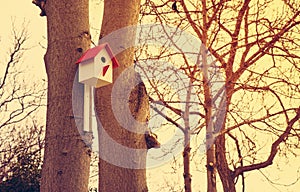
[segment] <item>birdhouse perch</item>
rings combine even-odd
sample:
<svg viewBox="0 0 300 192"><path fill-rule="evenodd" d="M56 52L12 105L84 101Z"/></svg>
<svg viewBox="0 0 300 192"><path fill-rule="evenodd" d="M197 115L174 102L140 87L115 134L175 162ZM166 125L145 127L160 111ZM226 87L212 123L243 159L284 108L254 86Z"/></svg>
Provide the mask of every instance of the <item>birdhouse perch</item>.
<svg viewBox="0 0 300 192"><path fill-rule="evenodd" d="M77 60L76 64L80 65L79 66L79 82L84 83L84 84L98 88L106 85L112 83L113 75L113 68L115 68L119 66L118 62L114 56L111 49L107 43L105 43L88 50Z"/></svg>

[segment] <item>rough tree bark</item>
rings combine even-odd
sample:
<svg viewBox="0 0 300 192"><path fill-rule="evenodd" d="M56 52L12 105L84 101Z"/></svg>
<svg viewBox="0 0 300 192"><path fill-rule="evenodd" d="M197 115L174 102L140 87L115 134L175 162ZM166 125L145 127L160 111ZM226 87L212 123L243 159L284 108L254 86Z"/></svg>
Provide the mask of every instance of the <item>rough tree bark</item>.
<svg viewBox="0 0 300 192"><path fill-rule="evenodd" d="M44 57L48 79L48 102L46 128L46 136L44 163L42 171L41 192L60 192L65 191L88 192L88 187L90 156L90 149L82 140L82 126L78 128L75 124L75 118L81 117L74 117L72 107L72 94L73 84L77 68L75 64L76 60L82 55L82 52L88 49L90 44L89 31L88 0L76 0L72 1L62 0L49 0L43 7L47 13L48 45L47 51ZM74 83L79 90L77 96L82 98L83 90L83 85ZM78 103L80 109L83 103Z"/></svg>
<svg viewBox="0 0 300 192"><path fill-rule="evenodd" d="M120 125L116 119L112 107L111 101L112 97L117 97L117 101L114 101L113 105L117 106L120 110L123 125L131 124L130 121L122 111L125 108L129 106L132 116L137 120L141 122L146 122L149 117L149 106L147 94L143 83L139 83L131 92L129 97L122 95L121 89L125 91L138 82L139 77L134 71L130 71L126 76L122 84L118 89L121 95L111 95L113 85L109 85L98 89L96 89L95 100L96 111L100 121L103 129L109 135L106 136L99 130L99 150L100 154L99 163L99 191L104 192L109 191L133 191L137 192L148 191L146 183L146 172L145 168L137 169L133 167L145 167L146 159L146 150L133 150L132 154L124 151L118 151L117 146L113 146L108 143L109 137L116 143L121 144L121 146L130 149L137 149L146 148L144 134L140 134L147 128L143 127L132 126L129 131ZM101 31L100 42L106 41L105 37L111 33L124 27L137 24L140 4L140 0L124 1L122 0L104 1L104 14ZM133 60L134 53L132 48L123 51L117 55L117 59L121 66L114 71L114 82L123 71L134 63ZM135 40L135 30L123 32L117 36L118 41L107 38L114 52L117 48L122 48L127 43ZM110 154L110 158L105 160L100 157L107 152ZM118 165L110 161L113 159ZM120 166L121 163L125 166Z"/></svg>

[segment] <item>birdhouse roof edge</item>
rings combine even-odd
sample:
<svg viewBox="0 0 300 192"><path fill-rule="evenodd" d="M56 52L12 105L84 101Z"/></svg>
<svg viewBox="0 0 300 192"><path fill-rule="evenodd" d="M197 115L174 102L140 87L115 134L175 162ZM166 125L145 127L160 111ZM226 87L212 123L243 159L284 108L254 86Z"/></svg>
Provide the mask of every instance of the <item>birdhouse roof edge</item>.
<svg viewBox="0 0 300 192"><path fill-rule="evenodd" d="M105 48L109 55L113 65L113 68L115 68L119 66L119 64L117 60L113 54L113 53L108 43L104 43L102 44L87 50L76 62L75 64L78 64L93 58L104 48Z"/></svg>
<svg viewBox="0 0 300 192"><path fill-rule="evenodd" d="M110 47L108 43L105 43L103 44L108 52L108 54L109 54L113 64L113 68L117 68L119 65L119 64L113 53L111 48Z"/></svg>

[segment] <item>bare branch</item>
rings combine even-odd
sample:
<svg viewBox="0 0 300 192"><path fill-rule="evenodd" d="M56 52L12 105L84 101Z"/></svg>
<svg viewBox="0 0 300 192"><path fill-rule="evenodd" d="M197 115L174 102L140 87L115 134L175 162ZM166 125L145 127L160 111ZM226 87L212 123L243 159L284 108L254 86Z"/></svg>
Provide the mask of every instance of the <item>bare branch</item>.
<svg viewBox="0 0 300 192"><path fill-rule="evenodd" d="M288 136L292 129L294 124L300 119L300 107L299 107L296 112L296 115L289 121L284 133L281 135L279 137L276 141L272 144L270 154L268 158L264 162L253 164L251 165L238 167L238 168L234 170L234 177L236 177L242 174L242 173L258 169L264 168L272 164L275 157L278 152L280 144L288 139Z"/></svg>

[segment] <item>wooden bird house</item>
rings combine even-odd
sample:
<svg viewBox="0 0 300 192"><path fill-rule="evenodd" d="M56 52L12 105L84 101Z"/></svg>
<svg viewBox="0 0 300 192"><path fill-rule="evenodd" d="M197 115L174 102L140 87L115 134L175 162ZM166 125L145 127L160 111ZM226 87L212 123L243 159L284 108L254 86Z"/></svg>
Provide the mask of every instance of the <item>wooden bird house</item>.
<svg viewBox="0 0 300 192"><path fill-rule="evenodd" d="M81 58L79 58L77 62L75 63L79 65L79 82L83 83L86 85L92 86L98 88L106 85L112 83L113 77L113 69L119 66L118 62L114 56L111 49L107 43L105 43L88 50L83 54Z"/></svg>

